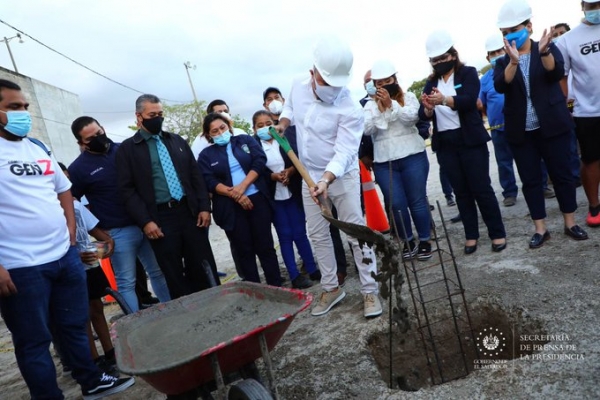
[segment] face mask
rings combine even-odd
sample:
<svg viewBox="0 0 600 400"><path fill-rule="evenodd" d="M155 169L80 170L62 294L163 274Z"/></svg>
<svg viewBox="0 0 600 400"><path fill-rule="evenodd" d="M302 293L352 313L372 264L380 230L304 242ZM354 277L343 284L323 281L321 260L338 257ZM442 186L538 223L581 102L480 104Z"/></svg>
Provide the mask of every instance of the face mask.
<svg viewBox="0 0 600 400"><path fill-rule="evenodd" d="M589 11L584 11L585 17L586 20L590 23L594 25L596 25L600 24L600 10L591 10Z"/></svg>
<svg viewBox="0 0 600 400"><path fill-rule="evenodd" d="M111 144L113 143L111 139L109 139L105 133L100 135L93 137L87 145L88 150L95 153L106 153L109 149Z"/></svg>
<svg viewBox="0 0 600 400"><path fill-rule="evenodd" d="M229 143L231 138L231 134L229 130L227 130L220 135L212 138L214 143L220 146L225 146Z"/></svg>
<svg viewBox="0 0 600 400"><path fill-rule="evenodd" d="M269 133L269 126L265 126L257 130L256 134L261 140L268 141L272 139L271 135Z"/></svg>
<svg viewBox="0 0 600 400"><path fill-rule="evenodd" d="M512 43L514 40L517 48L518 49L520 49L524 44L528 38L529 37L529 33L526 27L524 27L524 28L516 32L510 33L505 36L505 38L512 47Z"/></svg>
<svg viewBox="0 0 600 400"><path fill-rule="evenodd" d="M384 85L383 88L387 90L391 98L395 98L397 94L398 94L400 89L398 84L396 83L391 83L393 84Z"/></svg>
<svg viewBox="0 0 600 400"><path fill-rule="evenodd" d="M552 38L551 41L556 44L558 41L559 37L555 37L557 38Z"/></svg>
<svg viewBox="0 0 600 400"><path fill-rule="evenodd" d="M315 86L315 90L316 94L322 102L329 104L333 104L339 95L343 88L344 87L321 86L314 80Z"/></svg>
<svg viewBox="0 0 600 400"><path fill-rule="evenodd" d="M433 64L433 68L436 73L440 75L444 75L452 70L452 69L455 65L455 60L449 60L451 61L441 62L434 65Z"/></svg>
<svg viewBox="0 0 600 400"><path fill-rule="evenodd" d="M155 135L161 132L162 128L162 124L164 120L164 117L158 116L156 116L156 117L148 119L143 119L142 124L145 129L150 133L154 135Z"/></svg>
<svg viewBox="0 0 600 400"><path fill-rule="evenodd" d="M26 137L30 131L32 122L30 113L27 111L7 111L9 112L0 111L7 115L7 124L3 126L3 129L12 134L19 137Z"/></svg>
<svg viewBox="0 0 600 400"><path fill-rule="evenodd" d="M500 55L500 56L495 57L491 59L490 60L490 64L495 68L497 61L503 57L504 57L504 55Z"/></svg>
<svg viewBox="0 0 600 400"><path fill-rule="evenodd" d="M371 80L370 80L365 84L365 88L369 96L373 96L376 95L377 91L377 89L373 81Z"/></svg>
<svg viewBox="0 0 600 400"><path fill-rule="evenodd" d="M279 115L282 113L283 109L283 104L281 101L277 100L273 100L268 106L269 111L273 114L278 115Z"/></svg>

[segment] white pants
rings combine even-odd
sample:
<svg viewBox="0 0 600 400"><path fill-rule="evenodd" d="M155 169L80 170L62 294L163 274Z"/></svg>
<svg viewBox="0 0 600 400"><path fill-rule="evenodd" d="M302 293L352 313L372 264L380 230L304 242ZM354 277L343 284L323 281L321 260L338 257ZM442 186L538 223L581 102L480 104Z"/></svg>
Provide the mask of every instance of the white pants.
<svg viewBox="0 0 600 400"><path fill-rule="evenodd" d="M309 193L308 186L303 184L303 201L307 222L307 229L322 276L321 283L323 290L330 291L338 287L337 270L332 240L329 229L329 223L321 214L320 208L313 200ZM360 225L365 225L360 203L360 181L358 168L336 179L330 186L328 190L328 196L336 207L339 220ZM372 249L365 244L361 249L356 238L347 236L352 248L355 262L358 268L361 285L361 293L378 293L378 285L370 273L377 273L376 258ZM372 260L365 264L364 260Z"/></svg>

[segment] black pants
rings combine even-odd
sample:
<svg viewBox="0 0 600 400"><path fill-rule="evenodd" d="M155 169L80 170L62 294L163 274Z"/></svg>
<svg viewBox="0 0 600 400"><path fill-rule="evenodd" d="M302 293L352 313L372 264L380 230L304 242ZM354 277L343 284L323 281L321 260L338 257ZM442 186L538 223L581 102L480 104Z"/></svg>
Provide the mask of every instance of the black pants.
<svg viewBox="0 0 600 400"><path fill-rule="evenodd" d="M255 256L259 258L267 283L273 286L281 286L281 277L271 229L272 221L272 211L268 200L259 192L248 197L254 205L253 210L245 210L240 206L236 204L235 209L235 220L234 229L225 232L235 250L246 281L261 283Z"/></svg>
<svg viewBox="0 0 600 400"><path fill-rule="evenodd" d="M461 128L437 133L439 137L439 148L436 153L440 167L446 171L455 195L465 232L466 240L477 240L479 236L477 207L478 208L487 227L489 238L494 239L506 238L506 235L498 202L492 187L489 175L489 151L485 143L478 146L470 147L464 144Z"/></svg>
<svg viewBox="0 0 600 400"><path fill-rule="evenodd" d="M539 129L525 133L525 141L519 144L509 143L516 163L519 175L523 184L522 191L533 220L545 219L546 215L541 166L541 160L543 159L553 184L559 206L562 213L571 213L577 210L575 181L570 168L571 157L570 150L570 132L549 138L543 138Z"/></svg>
<svg viewBox="0 0 600 400"><path fill-rule="evenodd" d="M214 279L220 285L216 268L216 264L208 236L208 229L196 227L197 216L193 216L185 203L175 208L159 210L158 225L164 234L163 238L150 241L159 265L165 277L172 299L193 293L210 287L210 281L203 267L203 260L207 261Z"/></svg>

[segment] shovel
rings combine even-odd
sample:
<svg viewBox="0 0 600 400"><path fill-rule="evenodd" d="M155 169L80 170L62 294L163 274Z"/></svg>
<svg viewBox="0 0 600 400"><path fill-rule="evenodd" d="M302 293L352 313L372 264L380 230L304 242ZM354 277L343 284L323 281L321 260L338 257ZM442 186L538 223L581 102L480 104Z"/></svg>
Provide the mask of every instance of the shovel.
<svg viewBox="0 0 600 400"><path fill-rule="evenodd" d="M332 203L330 199L322 195L317 196L321 210L322 216L330 223L348 235L356 238L360 241L371 243L382 244L386 243L386 238L382 234L371 229L367 226L341 221L333 217L332 211ZM286 153L301 176L310 188L316 187L315 183L304 166L298 158L291 147L286 137L280 135L274 127L269 127L270 134Z"/></svg>

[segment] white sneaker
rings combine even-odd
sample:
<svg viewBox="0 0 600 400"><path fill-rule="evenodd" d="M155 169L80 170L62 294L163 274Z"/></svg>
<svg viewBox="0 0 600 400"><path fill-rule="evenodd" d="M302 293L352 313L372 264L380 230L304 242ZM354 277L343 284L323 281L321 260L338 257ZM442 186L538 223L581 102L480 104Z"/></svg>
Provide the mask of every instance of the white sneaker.
<svg viewBox="0 0 600 400"><path fill-rule="evenodd" d="M317 304L312 308L311 315L315 316L319 316L327 313L330 309L344 298L346 293L339 287L332 291L326 291L322 292L319 299Z"/></svg>
<svg viewBox="0 0 600 400"><path fill-rule="evenodd" d="M378 295L374 293L368 293L364 295L364 317L374 317L378 316L382 314L382 307Z"/></svg>

